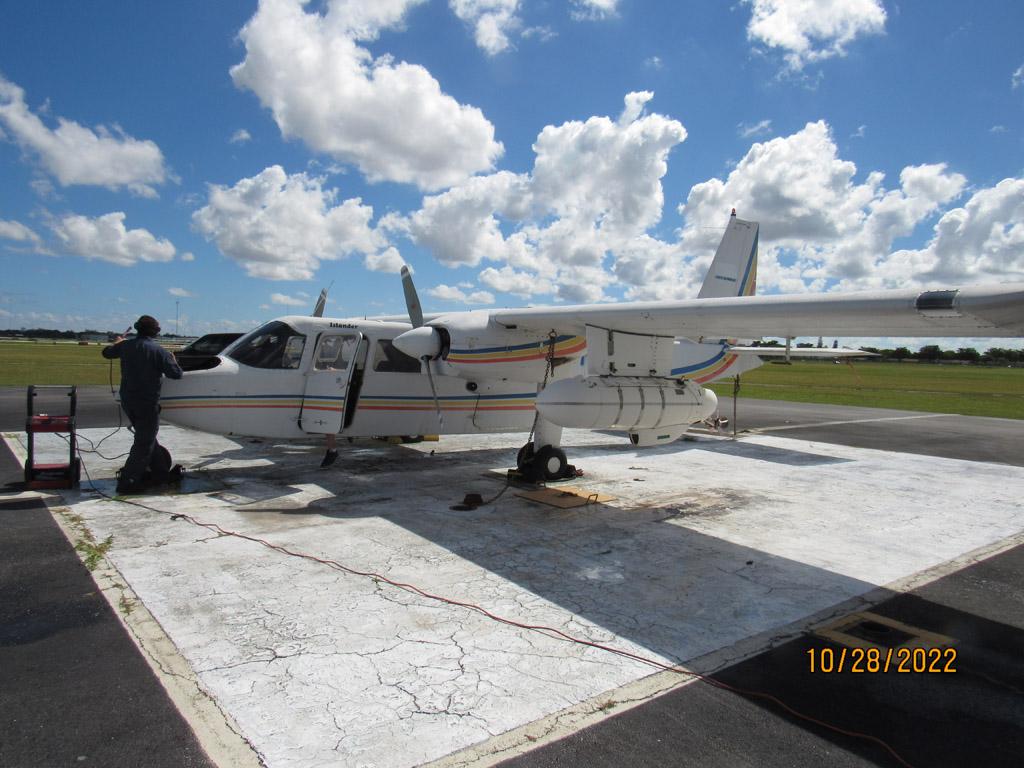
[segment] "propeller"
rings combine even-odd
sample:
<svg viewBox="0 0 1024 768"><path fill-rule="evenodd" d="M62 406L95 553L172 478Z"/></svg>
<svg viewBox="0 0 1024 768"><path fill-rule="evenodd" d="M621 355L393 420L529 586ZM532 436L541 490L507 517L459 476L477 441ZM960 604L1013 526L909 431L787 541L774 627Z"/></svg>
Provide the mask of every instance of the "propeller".
<svg viewBox="0 0 1024 768"><path fill-rule="evenodd" d="M421 306L412 278L411 272L406 264L401 267L401 278L410 321L414 329L419 328L423 325L423 315Z"/></svg>
<svg viewBox="0 0 1024 768"><path fill-rule="evenodd" d="M443 427L443 416L434 382L429 359L425 358L422 360L424 362L434 402L436 414L440 425Z"/></svg>
<svg viewBox="0 0 1024 768"><path fill-rule="evenodd" d="M325 309L328 293L330 286L322 290L317 300L314 308L312 314L313 317L322 317ZM331 284L333 286L333 280Z"/></svg>
<svg viewBox="0 0 1024 768"><path fill-rule="evenodd" d="M439 423L443 427L443 417L429 361L437 358L440 354L442 345L439 332L435 329L424 325L422 309L408 266L404 265L401 269L401 278L410 321L413 327L410 331L401 334L392 341L393 345L402 352L420 360L427 374Z"/></svg>

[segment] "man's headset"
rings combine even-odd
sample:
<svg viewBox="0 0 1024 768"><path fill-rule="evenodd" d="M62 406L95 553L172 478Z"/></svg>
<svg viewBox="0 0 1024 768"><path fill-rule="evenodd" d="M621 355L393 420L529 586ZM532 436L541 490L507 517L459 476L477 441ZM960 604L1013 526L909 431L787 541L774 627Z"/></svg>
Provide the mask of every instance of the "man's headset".
<svg viewBox="0 0 1024 768"><path fill-rule="evenodd" d="M157 320L151 316L147 315L142 315L134 324L135 330L141 335L154 337L160 333L160 326Z"/></svg>

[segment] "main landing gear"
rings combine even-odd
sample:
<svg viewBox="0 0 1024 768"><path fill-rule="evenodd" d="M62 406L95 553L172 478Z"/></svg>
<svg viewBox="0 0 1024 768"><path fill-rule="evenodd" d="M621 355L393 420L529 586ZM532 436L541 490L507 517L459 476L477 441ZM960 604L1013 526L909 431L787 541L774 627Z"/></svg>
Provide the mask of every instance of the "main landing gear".
<svg viewBox="0 0 1024 768"><path fill-rule="evenodd" d="M550 445L545 445L535 452L535 446L532 441L521 447L517 456L517 469L523 477L534 482L551 482L576 476L576 468L568 463L566 455L560 448Z"/></svg>

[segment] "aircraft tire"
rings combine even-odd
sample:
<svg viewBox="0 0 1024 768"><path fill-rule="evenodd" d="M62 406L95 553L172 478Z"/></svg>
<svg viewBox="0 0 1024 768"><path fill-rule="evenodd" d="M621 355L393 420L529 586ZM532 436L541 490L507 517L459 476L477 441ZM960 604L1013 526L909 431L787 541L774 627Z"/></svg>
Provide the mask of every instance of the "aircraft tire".
<svg viewBox="0 0 1024 768"><path fill-rule="evenodd" d="M568 464L566 454L559 448L548 445L543 447L537 452L532 461L533 469L536 479L544 481L553 481L565 478Z"/></svg>
<svg viewBox="0 0 1024 768"><path fill-rule="evenodd" d="M517 455L517 468L520 473L528 476L534 457L534 446L533 442L529 442L520 448Z"/></svg>

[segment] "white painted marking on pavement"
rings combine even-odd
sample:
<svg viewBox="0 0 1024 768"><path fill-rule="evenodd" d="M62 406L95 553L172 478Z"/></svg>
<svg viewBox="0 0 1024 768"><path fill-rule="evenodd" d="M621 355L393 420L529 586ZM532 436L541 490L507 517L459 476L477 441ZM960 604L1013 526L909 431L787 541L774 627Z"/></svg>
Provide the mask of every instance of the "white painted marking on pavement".
<svg viewBox="0 0 1024 768"><path fill-rule="evenodd" d="M759 428L748 430L753 433L822 427L864 423L906 420L925 419L954 415L958 414L935 414L929 413L920 415L904 416L882 417L862 419L845 420L821 422L806 424L784 425L785 426Z"/></svg>

